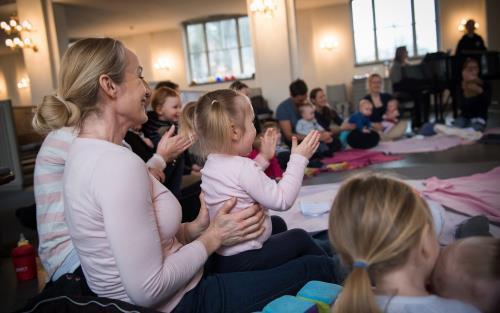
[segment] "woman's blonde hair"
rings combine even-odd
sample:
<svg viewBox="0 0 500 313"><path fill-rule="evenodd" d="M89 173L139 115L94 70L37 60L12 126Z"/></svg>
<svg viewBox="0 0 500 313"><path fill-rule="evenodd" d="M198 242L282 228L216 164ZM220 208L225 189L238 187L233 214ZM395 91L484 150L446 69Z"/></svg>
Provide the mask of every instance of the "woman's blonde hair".
<svg viewBox="0 0 500 313"><path fill-rule="evenodd" d="M344 283L344 288L339 298L335 303L333 312L380 312L373 293L371 279L375 280L391 270L403 265L407 262L410 252L420 244L423 233L427 229L432 231L432 216L424 200L408 185L394 178L377 174L364 174L348 179L341 187L334 201L329 220L329 237L335 249L339 254L344 264L353 268Z"/></svg>
<svg viewBox="0 0 500 313"><path fill-rule="evenodd" d="M167 87L161 87L157 89L156 89L153 96L151 103L152 109L155 111L163 106L164 102L165 102L166 98L173 97L175 97L180 98L180 94L175 90L171 88Z"/></svg>
<svg viewBox="0 0 500 313"><path fill-rule="evenodd" d="M183 119L191 120L192 122L184 122L184 127L192 127L192 130L184 130L193 133L195 133L199 141L201 153L204 157L211 153L226 153L232 150L231 142L232 124L245 132L245 121L250 111L250 106L248 103L248 108L245 108L246 97L240 93L229 89L223 89L207 93L199 99L193 109L183 110Z"/></svg>
<svg viewBox="0 0 500 313"><path fill-rule="evenodd" d="M120 41L109 38L87 38L77 42L68 49L62 59L58 80L59 85L56 95L47 95L37 107L32 123L35 130L39 132L44 133L67 126L79 126L90 113L99 111L98 105L99 77L104 74L108 75L113 81L119 84L123 81L126 64L125 48Z"/></svg>

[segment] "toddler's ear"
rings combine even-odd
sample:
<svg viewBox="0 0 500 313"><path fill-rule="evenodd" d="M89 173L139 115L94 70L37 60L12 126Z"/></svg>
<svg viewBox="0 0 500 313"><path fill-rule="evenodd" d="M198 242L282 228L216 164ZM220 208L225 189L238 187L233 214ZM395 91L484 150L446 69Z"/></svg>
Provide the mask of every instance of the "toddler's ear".
<svg viewBox="0 0 500 313"><path fill-rule="evenodd" d="M233 124L231 124L231 137L232 141L239 141L242 135L242 130L240 128Z"/></svg>
<svg viewBox="0 0 500 313"><path fill-rule="evenodd" d="M161 116L161 112L162 106L156 106L154 109L155 113L160 116Z"/></svg>

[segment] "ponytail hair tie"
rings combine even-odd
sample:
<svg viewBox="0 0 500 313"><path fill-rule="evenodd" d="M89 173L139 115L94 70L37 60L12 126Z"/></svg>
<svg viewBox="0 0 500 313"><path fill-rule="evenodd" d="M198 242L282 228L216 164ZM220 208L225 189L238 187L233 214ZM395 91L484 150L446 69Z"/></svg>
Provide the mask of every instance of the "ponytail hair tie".
<svg viewBox="0 0 500 313"><path fill-rule="evenodd" d="M58 99L61 103L66 104L66 100L65 100L60 96L56 94L54 95L56 99Z"/></svg>
<svg viewBox="0 0 500 313"><path fill-rule="evenodd" d="M368 267L368 263L366 261L362 260L355 260L352 265L354 269L355 268L366 268Z"/></svg>
<svg viewBox="0 0 500 313"><path fill-rule="evenodd" d="M213 104L217 102L217 101L215 98L213 101L212 99L211 105L215 105Z"/></svg>

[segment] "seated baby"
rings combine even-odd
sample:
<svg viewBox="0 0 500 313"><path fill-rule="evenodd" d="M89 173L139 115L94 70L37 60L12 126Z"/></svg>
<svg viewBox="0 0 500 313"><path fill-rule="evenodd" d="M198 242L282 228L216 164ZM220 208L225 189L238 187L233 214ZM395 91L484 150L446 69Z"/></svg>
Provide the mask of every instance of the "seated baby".
<svg viewBox="0 0 500 313"><path fill-rule="evenodd" d="M373 109L373 104L368 100L362 99L359 104L359 111L351 115L348 121L349 124L354 124L358 130L362 130L365 133L369 133L372 126L371 124L370 117L372 113Z"/></svg>
<svg viewBox="0 0 500 313"><path fill-rule="evenodd" d="M500 307L500 239L489 237L471 237L457 241L444 248L441 252L436 264L433 275L432 282L435 293L442 297L457 299L472 304L482 312L489 313L497 312Z"/></svg>
<svg viewBox="0 0 500 313"><path fill-rule="evenodd" d="M324 132L325 130L317 121L315 117L315 113L316 109L311 103L306 103L299 107L299 111L301 115L301 119L299 119L295 127L296 133L302 135L306 136L312 131L316 130L320 132ZM313 156L318 157L331 157L336 149L332 141L328 144L324 142L320 142L320 145L317 151L317 153Z"/></svg>
<svg viewBox="0 0 500 313"><path fill-rule="evenodd" d="M383 116L382 126L385 133L391 130L394 126L394 125L398 123L400 114L398 108L398 101L395 99L393 99L388 102L386 111L384 115Z"/></svg>

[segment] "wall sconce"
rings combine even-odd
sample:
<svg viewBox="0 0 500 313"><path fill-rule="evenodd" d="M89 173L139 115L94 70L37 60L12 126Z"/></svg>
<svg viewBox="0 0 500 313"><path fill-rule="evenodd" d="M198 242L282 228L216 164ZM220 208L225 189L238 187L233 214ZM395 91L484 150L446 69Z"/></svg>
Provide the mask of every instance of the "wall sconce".
<svg viewBox="0 0 500 313"><path fill-rule="evenodd" d="M154 68L158 70L170 70L171 66L170 61L166 58L159 58L155 64L154 63Z"/></svg>
<svg viewBox="0 0 500 313"><path fill-rule="evenodd" d="M7 35L12 37L5 40L5 45L13 50L19 48L24 48L33 49L36 53L38 50L37 46L33 44L31 38L27 37L23 39L22 32L30 32L33 28L32 24L26 20L21 23L16 16L10 18L8 23L4 21L0 22L0 27Z"/></svg>
<svg viewBox="0 0 500 313"><path fill-rule="evenodd" d="M250 11L253 13L258 13L263 14L268 17L272 17L275 10L277 10L277 6L275 2L272 0L253 0L253 1L250 5Z"/></svg>
<svg viewBox="0 0 500 313"><path fill-rule="evenodd" d="M30 85L30 80L27 78L22 78L17 84L17 88L20 89L28 88Z"/></svg>
<svg viewBox="0 0 500 313"><path fill-rule="evenodd" d="M466 31L466 30L465 26L468 20L468 19L463 18L462 20L461 18L460 24L458 26L458 31L462 32ZM479 27L479 23L477 22L475 22L474 29L476 29L476 31Z"/></svg>
<svg viewBox="0 0 500 313"><path fill-rule="evenodd" d="M338 40L334 37L332 36L328 36L324 38L323 38L320 43L320 48L323 49L331 51L334 49L338 48L339 44Z"/></svg>

